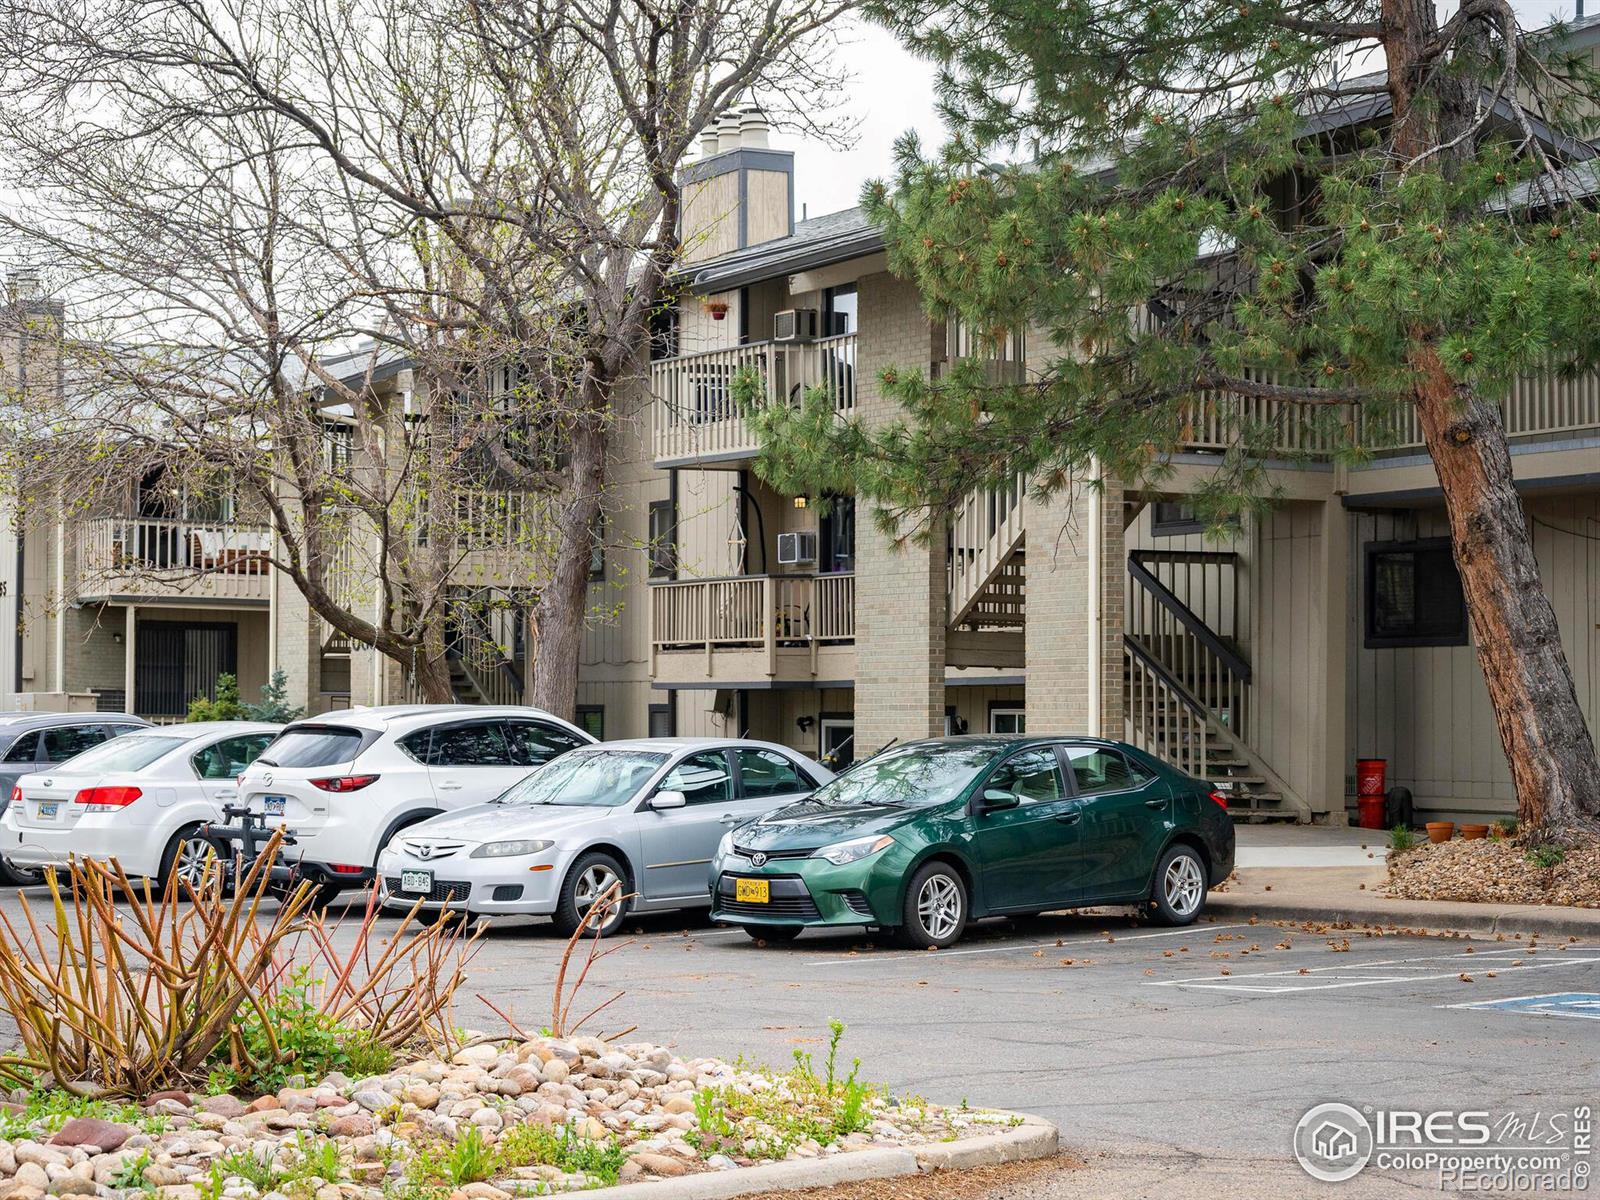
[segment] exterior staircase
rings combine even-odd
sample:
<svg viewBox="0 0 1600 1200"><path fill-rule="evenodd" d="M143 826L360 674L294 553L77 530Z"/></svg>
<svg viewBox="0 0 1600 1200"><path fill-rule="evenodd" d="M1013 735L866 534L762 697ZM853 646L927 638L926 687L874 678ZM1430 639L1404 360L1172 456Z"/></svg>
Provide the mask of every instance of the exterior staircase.
<svg viewBox="0 0 1600 1200"><path fill-rule="evenodd" d="M465 704L509 705L522 703L524 661L514 655L517 644L516 627L525 617L522 609L493 609L482 611L470 604L457 606L452 614L446 645L446 659L450 669L452 689L458 702Z"/></svg>
<svg viewBox="0 0 1600 1200"><path fill-rule="evenodd" d="M1021 630L1025 620L1025 522L1024 515L1025 477L1018 474L1000 486L975 489L952 516L949 527L948 580L948 626L976 630Z"/></svg>
<svg viewBox="0 0 1600 1200"><path fill-rule="evenodd" d="M1249 743L1252 710L1252 669L1239 650L1235 622L1239 611L1237 555L1221 552L1136 550L1129 554L1124 643L1125 739L1194 775L1212 781L1228 798L1230 812L1240 821L1311 820L1311 809Z"/></svg>

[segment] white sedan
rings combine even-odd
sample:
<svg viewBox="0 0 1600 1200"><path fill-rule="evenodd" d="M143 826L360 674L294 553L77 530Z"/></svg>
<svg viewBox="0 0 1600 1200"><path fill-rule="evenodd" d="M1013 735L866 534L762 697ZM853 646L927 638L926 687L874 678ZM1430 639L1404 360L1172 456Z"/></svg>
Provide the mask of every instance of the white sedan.
<svg viewBox="0 0 1600 1200"><path fill-rule="evenodd" d="M236 777L276 736L281 726L256 722L204 722L143 729L117 737L47 770L24 776L16 785L0 825L0 854L21 868L64 866L70 858L118 861L130 877L152 877L163 883L174 870L197 882L210 852L227 853L227 848L206 838L200 830L206 822L221 821L223 805L236 798Z"/></svg>
<svg viewBox="0 0 1600 1200"><path fill-rule="evenodd" d="M710 906L709 864L725 832L800 799L834 776L788 747L740 738L658 738L608 742L569 751L490 802L433 818L398 832L377 859L383 902L389 908L466 911L475 914L549 914L561 931L574 931L594 901L617 882L631 898L625 908L634 912ZM619 907L601 930L608 935L621 926L625 911Z"/></svg>

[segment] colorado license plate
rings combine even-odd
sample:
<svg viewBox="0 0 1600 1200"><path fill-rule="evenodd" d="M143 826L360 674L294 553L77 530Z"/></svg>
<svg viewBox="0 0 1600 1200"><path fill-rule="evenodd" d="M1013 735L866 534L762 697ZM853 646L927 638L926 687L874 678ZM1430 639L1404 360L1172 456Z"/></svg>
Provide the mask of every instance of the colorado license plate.
<svg viewBox="0 0 1600 1200"><path fill-rule="evenodd" d="M45 820L53 820L57 817L59 810L59 802L45 802L38 805L37 815L38 819Z"/></svg>
<svg viewBox="0 0 1600 1200"><path fill-rule="evenodd" d="M742 879L735 880L735 898L737 902L748 903L766 904L770 902L770 886L769 881L762 879Z"/></svg>
<svg viewBox="0 0 1600 1200"><path fill-rule="evenodd" d="M269 816L282 815L286 812L286 796L264 796L263 799L264 813Z"/></svg>
<svg viewBox="0 0 1600 1200"><path fill-rule="evenodd" d="M408 893L430 893L433 886L433 875L432 871L412 870L407 870L401 872L401 891Z"/></svg>

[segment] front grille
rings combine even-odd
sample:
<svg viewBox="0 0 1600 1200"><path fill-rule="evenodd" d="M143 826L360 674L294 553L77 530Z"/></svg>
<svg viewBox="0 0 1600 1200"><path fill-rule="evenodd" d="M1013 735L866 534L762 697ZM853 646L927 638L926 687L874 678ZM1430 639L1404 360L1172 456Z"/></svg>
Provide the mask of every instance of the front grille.
<svg viewBox="0 0 1600 1200"><path fill-rule="evenodd" d="M759 851L755 849L734 844L733 853L747 859L758 853L764 854L767 861L795 860L809 858L812 854L813 850L777 850Z"/></svg>
<svg viewBox="0 0 1600 1200"><path fill-rule="evenodd" d="M470 893L471 886L469 882L435 880L431 889L426 895L415 892L407 892L402 889L400 876L391 876L384 879L386 891L393 897L400 900L415 900L420 898L432 902L464 902Z"/></svg>
<svg viewBox="0 0 1600 1200"><path fill-rule="evenodd" d="M721 913L732 916L767 917L782 917L806 919L817 919L820 914L815 902L809 895L797 896L780 896L774 895L767 904L740 902L725 896L720 898L718 908Z"/></svg>
<svg viewBox="0 0 1600 1200"><path fill-rule="evenodd" d="M864 893L858 890L847 890L839 893L844 903L850 910L858 915L870 918L875 915Z"/></svg>
<svg viewBox="0 0 1600 1200"><path fill-rule="evenodd" d="M491 900L499 902L507 902L521 899L525 886L518 884L497 885L492 889Z"/></svg>
<svg viewBox="0 0 1600 1200"><path fill-rule="evenodd" d="M437 842L405 839L401 841L400 848L406 853L425 861L435 861L451 857L464 848L465 842Z"/></svg>

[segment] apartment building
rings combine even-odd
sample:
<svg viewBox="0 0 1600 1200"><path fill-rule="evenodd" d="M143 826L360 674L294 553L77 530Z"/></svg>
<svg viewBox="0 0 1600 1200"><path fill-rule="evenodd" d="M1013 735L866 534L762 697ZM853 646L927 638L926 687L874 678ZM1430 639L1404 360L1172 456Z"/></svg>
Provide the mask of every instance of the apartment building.
<svg viewBox="0 0 1600 1200"><path fill-rule="evenodd" d="M1464 816L1512 811L1513 793L1462 606L1438 485L1414 422L1405 420L1395 445L1358 470L1337 465L1292 412L1224 396L1203 407L1160 488L1111 479L1039 502L1021 479L968 496L925 544L888 537L847 497L779 495L755 474L756 439L731 395L739 372L757 370L775 403L820 386L842 414L879 422L894 416L878 380L887 367L936 375L967 350L959 330L928 318L913 286L888 274L880 237L858 210L796 220L793 154L770 145L759 116L725 120L686 169L684 297L616 422L604 553L596 554L578 716L599 737L737 731L846 763L892 742L952 732L1074 730L1127 739L1230 789L1236 812L1322 823L1346 820L1357 758L1380 758L1425 814ZM4 707L105 707L168 719L220 669L235 669L248 696L278 664L311 711L404 699L413 693L397 667L334 636L287 581L257 568L267 532L208 496L172 497L155 480L111 513L31 524L0 556L6 617L19 631L3 667ZM1591 728L1600 717L1600 379L1524 379L1504 405L1515 465L1539 559ZM1283 458L1267 465L1282 500L1267 518L1242 518L1229 541L1207 541L1184 501L1216 467L1241 403L1281 422ZM490 637L464 640L498 650L454 655L461 700L516 702L528 658L514 612ZM1043 351L1020 337L997 369L1024 371ZM400 365L382 386L405 387Z"/></svg>

